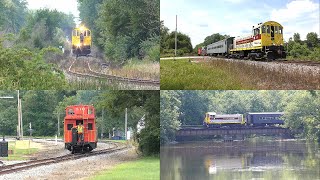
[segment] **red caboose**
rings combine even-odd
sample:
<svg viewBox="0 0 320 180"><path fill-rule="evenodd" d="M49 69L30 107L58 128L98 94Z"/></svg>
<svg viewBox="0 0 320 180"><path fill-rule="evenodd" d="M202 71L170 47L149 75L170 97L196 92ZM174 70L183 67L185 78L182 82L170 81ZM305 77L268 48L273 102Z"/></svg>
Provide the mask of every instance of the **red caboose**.
<svg viewBox="0 0 320 180"><path fill-rule="evenodd" d="M78 152L87 152L91 151L97 147L97 136L95 116L95 110L93 106L89 105L75 105L66 107L66 115L64 119L64 136L65 148L69 150L73 153ZM82 129L82 133L78 134L79 125L80 123L83 125ZM79 138L80 134L82 134L83 138Z"/></svg>

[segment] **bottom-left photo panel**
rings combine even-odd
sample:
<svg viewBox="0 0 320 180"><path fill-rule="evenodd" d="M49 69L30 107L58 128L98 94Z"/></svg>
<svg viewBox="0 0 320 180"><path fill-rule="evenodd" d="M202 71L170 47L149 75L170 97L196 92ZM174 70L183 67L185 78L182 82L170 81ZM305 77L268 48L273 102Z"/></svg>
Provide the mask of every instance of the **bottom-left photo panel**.
<svg viewBox="0 0 320 180"><path fill-rule="evenodd" d="M101 179L105 180L112 179L160 179L160 109L159 105L160 91L124 91L118 90L110 91L72 91L68 90L60 91L37 91L15 90L13 91L0 91L0 133L1 137L0 144L0 179Z"/></svg>

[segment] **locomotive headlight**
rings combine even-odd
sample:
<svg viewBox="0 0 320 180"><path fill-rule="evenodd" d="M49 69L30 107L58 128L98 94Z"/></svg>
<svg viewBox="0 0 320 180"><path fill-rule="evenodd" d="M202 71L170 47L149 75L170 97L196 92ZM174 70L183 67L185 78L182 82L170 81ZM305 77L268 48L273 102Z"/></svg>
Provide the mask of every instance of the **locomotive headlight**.
<svg viewBox="0 0 320 180"><path fill-rule="evenodd" d="M80 44L77 44L77 47L80 47Z"/></svg>

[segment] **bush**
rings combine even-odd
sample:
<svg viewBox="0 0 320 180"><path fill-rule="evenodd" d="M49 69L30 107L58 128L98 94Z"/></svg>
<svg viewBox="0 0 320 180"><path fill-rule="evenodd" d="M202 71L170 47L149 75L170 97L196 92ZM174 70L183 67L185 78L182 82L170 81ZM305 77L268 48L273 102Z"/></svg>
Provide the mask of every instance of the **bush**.
<svg viewBox="0 0 320 180"><path fill-rule="evenodd" d="M289 52L290 56L295 57L293 58L298 58L310 55L311 52L310 51L306 45L304 44L302 45L298 43L294 43L291 50Z"/></svg>
<svg viewBox="0 0 320 180"><path fill-rule="evenodd" d="M156 36L148 39L140 43L140 56L143 58L148 60L155 61L159 62L160 58L160 36Z"/></svg>

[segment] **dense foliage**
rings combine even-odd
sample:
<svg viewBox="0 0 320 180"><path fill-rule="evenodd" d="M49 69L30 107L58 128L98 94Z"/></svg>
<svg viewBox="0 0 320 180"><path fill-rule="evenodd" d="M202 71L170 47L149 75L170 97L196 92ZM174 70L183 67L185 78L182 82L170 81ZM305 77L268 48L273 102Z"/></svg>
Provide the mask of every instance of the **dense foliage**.
<svg viewBox="0 0 320 180"><path fill-rule="evenodd" d="M164 26L163 21L161 21L160 29L161 41L160 39L161 44L160 48L160 52L162 55L163 56L169 56L173 57L175 52L175 31L169 32L169 30L168 28ZM189 36L180 32L177 32L177 56L181 56L192 52L192 47L191 40Z"/></svg>
<svg viewBox="0 0 320 180"><path fill-rule="evenodd" d="M139 148L144 155L157 154L160 152L159 146L160 142L160 127L159 129L160 120L159 97L160 99L159 91L65 91L20 91L20 96L22 99L22 111L24 135L29 135L29 123L32 123L33 136L52 136L57 134L58 116L60 120L60 134L63 135L63 118L65 114L65 110L66 106L78 104L93 104L96 109L96 114L99 138L102 132L106 134L111 133L113 129L117 130L124 131L125 108L128 108L128 128L132 129L135 134L135 139L139 144ZM17 91L0 91L0 97L9 96L13 96L13 99L0 99L0 107L3 109L0 113L0 132L4 135L16 135L17 119ZM143 118L145 128L137 133L137 123Z"/></svg>
<svg viewBox="0 0 320 180"><path fill-rule="evenodd" d="M219 113L227 113L231 114L235 113L239 113L243 114L249 112L285 112L285 126L286 126L292 129L303 129L303 136L313 140L320 140L320 91L162 91L160 104L161 110L161 143L165 143L174 140L174 132L178 129L180 125L202 125L205 112L211 111Z"/></svg>
<svg viewBox="0 0 320 180"><path fill-rule="evenodd" d="M160 0L139 0L135 1L115 0L104 1L98 0L93 1L85 0L78 0L79 5L80 17L87 26L93 30L95 45L102 49L110 62L119 63L125 63L128 59L133 58L145 59L153 61L159 61L159 28L160 24L159 20L160 14Z"/></svg>
<svg viewBox="0 0 320 180"><path fill-rule="evenodd" d="M303 42L300 38L300 34L298 33L294 33L293 38L290 38L285 47L287 52L288 52L289 59L296 59L309 60L313 60L320 61L320 39L318 38L318 34L314 32L311 32L307 34L306 38Z"/></svg>
<svg viewBox="0 0 320 180"><path fill-rule="evenodd" d="M62 71L58 68L57 64L62 60L62 54L58 47L63 46L68 47L67 44L66 36L70 35L72 29L75 25L72 14L68 15L55 10L43 9L33 11L27 10L27 4L25 0L11 0L9 1L0 1L0 8L0 79L0 89L26 89L30 90L37 89L62 89L67 87L66 80Z"/></svg>

